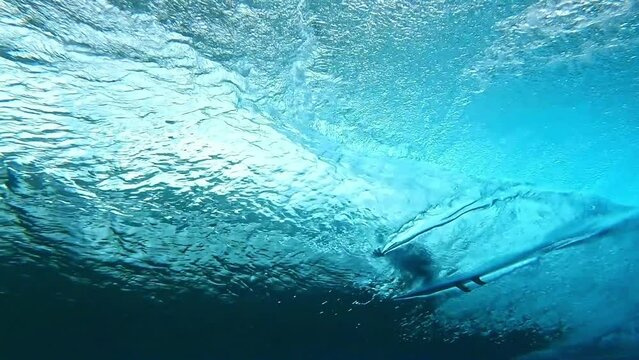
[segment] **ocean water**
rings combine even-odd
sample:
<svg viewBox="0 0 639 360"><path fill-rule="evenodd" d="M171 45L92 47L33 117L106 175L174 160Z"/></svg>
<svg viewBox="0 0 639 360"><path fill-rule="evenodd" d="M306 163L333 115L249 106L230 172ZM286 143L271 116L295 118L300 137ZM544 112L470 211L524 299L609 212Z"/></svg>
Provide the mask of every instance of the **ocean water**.
<svg viewBox="0 0 639 360"><path fill-rule="evenodd" d="M0 0L0 359L639 359L639 45L639 4L636 0L453 1L64 0Z"/></svg>

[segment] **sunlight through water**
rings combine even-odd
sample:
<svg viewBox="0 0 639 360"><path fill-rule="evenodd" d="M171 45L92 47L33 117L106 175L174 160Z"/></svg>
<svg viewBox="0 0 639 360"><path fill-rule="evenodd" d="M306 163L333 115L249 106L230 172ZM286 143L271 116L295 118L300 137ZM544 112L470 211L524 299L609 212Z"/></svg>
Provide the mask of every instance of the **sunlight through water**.
<svg viewBox="0 0 639 360"><path fill-rule="evenodd" d="M173 351L187 358L428 358L469 358L466 349L483 358L565 359L639 358L639 175L639 5L635 0L479 1L418 1L52 0L0 0L0 302L5 320L0 335L16 344L44 333L63 355L67 348L54 323L66 323L90 354L95 350L89 334L113 339L109 358L159 358ZM112 332L123 324L140 327L133 349L126 345L133 334ZM156 326L171 334L186 330L190 335L164 342ZM64 316L70 302L85 315ZM26 346L18 345L6 358L19 358Z"/></svg>

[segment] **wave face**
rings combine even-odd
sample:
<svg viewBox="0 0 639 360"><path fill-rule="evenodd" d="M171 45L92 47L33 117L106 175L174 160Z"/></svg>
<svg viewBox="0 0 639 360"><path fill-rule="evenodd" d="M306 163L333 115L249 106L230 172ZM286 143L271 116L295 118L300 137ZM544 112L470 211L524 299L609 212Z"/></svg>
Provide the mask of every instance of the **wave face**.
<svg viewBox="0 0 639 360"><path fill-rule="evenodd" d="M639 7L635 1L522 1L506 5L490 1L288 2L185 0L40 1L0 0L0 318L0 336L12 346L2 346L0 357L256 359L309 358L428 358L639 358L639 287L636 280L639 269L639 161L639 102Z"/></svg>

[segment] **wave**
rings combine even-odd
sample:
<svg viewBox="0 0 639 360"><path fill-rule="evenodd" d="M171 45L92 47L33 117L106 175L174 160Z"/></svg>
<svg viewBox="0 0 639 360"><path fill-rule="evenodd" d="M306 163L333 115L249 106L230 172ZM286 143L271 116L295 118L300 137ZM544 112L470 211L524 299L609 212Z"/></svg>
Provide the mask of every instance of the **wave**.
<svg viewBox="0 0 639 360"><path fill-rule="evenodd" d="M191 9L188 2L70 1L17 2L0 0L0 222L0 265L7 284L0 294L25 295L19 269L42 268L99 293L112 288L141 295L156 304L188 291L199 291L203 299L240 317L261 302L269 314L283 301L299 317L307 305L319 317L356 315L345 331L359 331L368 320L385 325L368 331L383 338L369 350L386 355L405 346L419 356L430 346L452 352L461 342L483 342L481 354L492 354L504 340L517 344L503 356L583 357L585 351L617 352L623 356L636 353L637 261L636 241L639 224L636 208L578 190L571 180L589 178L589 170L559 181L571 189L503 180L498 173L486 180L492 167L466 157L497 158L492 139L470 140L458 116L477 90L473 81L490 82L530 53L543 53L535 44L515 52L519 43L537 35L536 45L559 42L546 31L558 22L541 4L494 10L492 6L430 4L430 10L406 3L382 17L384 32L368 34L363 10L348 4L348 12L322 4L203 3ZM487 51L459 45L476 56L470 65L459 57L431 75L411 78L426 63L369 51L383 49L397 23L402 48L410 48L412 34L430 44L444 45L422 28L431 18L444 27L455 14L463 14L482 33L501 17L499 32L516 29L494 42L484 38ZM577 25L561 21L564 36L632 19L632 5L592 10L597 21L591 24L578 16L581 10L567 9ZM444 85L451 83L449 74L465 74L458 91ZM435 109L421 113L417 98L429 100ZM428 134L411 120L428 118ZM401 91L389 100L389 88L396 80ZM524 167L526 154L511 157ZM435 84L419 91L414 82ZM614 198L634 184L628 180ZM349 39L341 29L357 29ZM324 301L331 301L334 311L325 310ZM359 83L373 84L358 92ZM336 21L324 19L325 9ZM580 50L570 47L570 59Z"/></svg>
<svg viewBox="0 0 639 360"><path fill-rule="evenodd" d="M5 235L11 241L3 245L3 258L54 266L72 277L80 264L89 264L109 282L121 282L121 287L155 292L164 288L198 288L228 303L240 302L242 297L267 298L270 292L312 293L321 289L347 289L351 296L367 293L381 301L424 295L450 287L465 290L433 301L413 302L409 311L396 314L402 322L402 336L440 336L450 340L485 333L504 335L524 329L533 330L558 342L583 338L589 341L614 318L620 327L639 302L632 280L636 275L635 241L639 226L635 210L602 200L565 193L541 192L519 185L509 191L508 201L494 201L495 197L477 200L474 210L467 203L460 208L468 212L436 209L452 220L440 227L428 227L429 231L409 230L421 235L378 258L372 252L392 232L383 213L356 206L357 196L345 207L324 208L323 213L293 209L285 217L278 205L267 202L244 204L239 209L227 198L198 193L202 200L187 207L170 188L145 190L142 198L137 189L97 193L81 180L62 179L47 169L4 161L3 192ZM469 282L477 282L477 288L465 294ZM463 203L459 197L436 203ZM336 196L331 194L318 201L329 202ZM405 287L417 286L417 290L405 294ZM428 224L426 213L421 214L422 224ZM483 193L496 194L496 190L483 189ZM433 323L440 332L432 333ZM343 177L332 181L343 184Z"/></svg>

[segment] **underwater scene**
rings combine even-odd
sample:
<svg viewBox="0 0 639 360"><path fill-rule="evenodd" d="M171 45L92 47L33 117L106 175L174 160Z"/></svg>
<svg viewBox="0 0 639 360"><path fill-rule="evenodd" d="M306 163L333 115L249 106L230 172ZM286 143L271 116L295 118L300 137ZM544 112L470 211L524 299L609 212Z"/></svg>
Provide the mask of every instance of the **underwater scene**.
<svg viewBox="0 0 639 360"><path fill-rule="evenodd" d="M639 359L639 0L0 0L0 359L257 359L345 359Z"/></svg>

